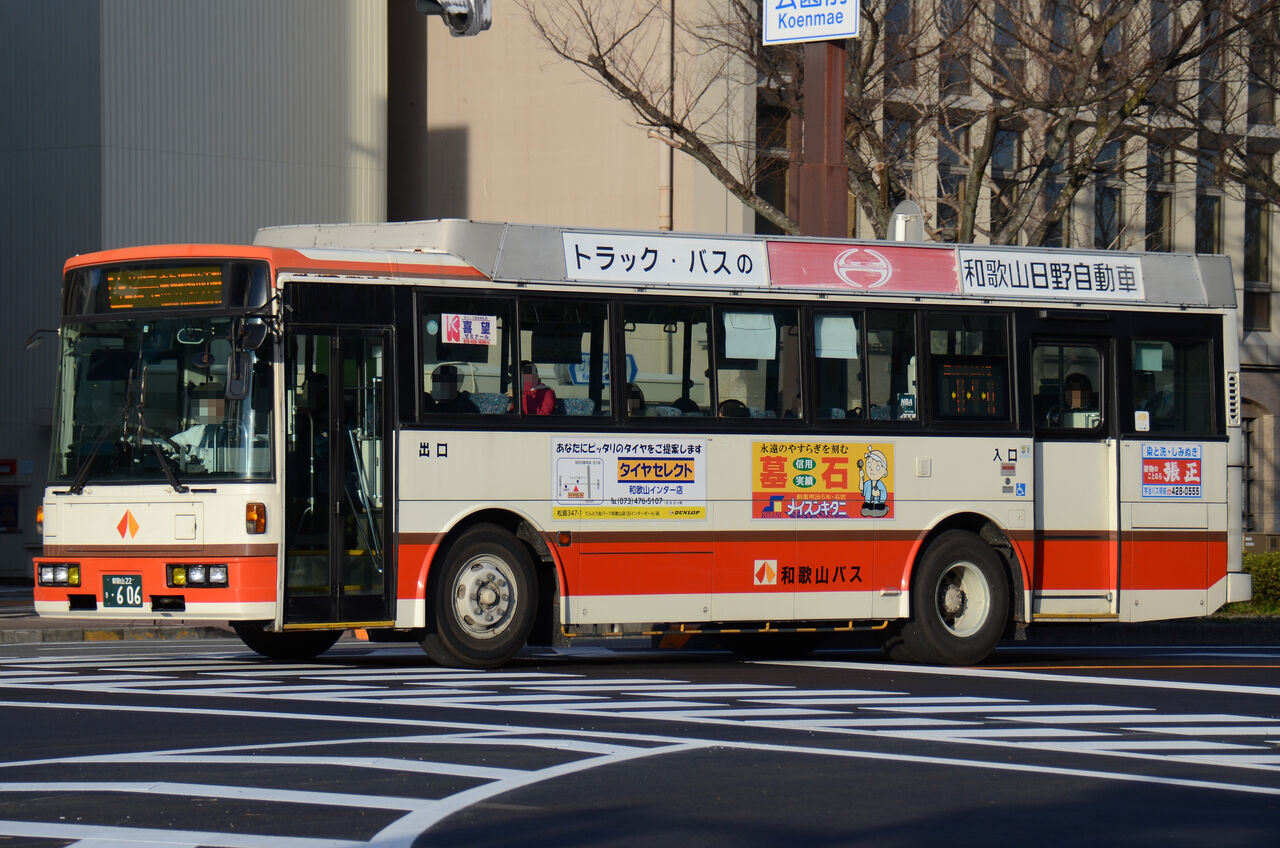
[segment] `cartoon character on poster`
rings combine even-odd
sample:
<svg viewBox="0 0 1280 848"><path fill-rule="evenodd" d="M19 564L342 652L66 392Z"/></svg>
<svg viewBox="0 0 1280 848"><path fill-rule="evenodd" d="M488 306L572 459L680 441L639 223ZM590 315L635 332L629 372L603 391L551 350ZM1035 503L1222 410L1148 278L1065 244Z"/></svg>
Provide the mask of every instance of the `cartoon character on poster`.
<svg viewBox="0 0 1280 848"><path fill-rule="evenodd" d="M887 514L888 510L887 502L888 492L883 480L888 476L889 464L885 456L880 450L869 449L862 459L858 460L857 465L859 472L861 493L864 501L860 514L865 517L881 517Z"/></svg>

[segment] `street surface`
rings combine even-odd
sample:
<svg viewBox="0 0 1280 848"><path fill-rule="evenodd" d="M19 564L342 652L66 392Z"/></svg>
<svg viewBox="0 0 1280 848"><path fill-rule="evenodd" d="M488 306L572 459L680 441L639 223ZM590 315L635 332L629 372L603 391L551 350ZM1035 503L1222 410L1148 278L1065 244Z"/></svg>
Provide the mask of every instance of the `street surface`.
<svg viewBox="0 0 1280 848"><path fill-rule="evenodd" d="M868 651L821 652L802 661L743 662L726 653L588 649L526 654L506 668L485 673L432 666L416 647L344 641L313 663L281 665L256 658L231 639L139 643L0 645L0 846L224 846L264 848L379 846L709 845L984 845L1021 838L1041 844L1274 845L1280 814L1280 648L1005 648L987 668L957 669L892 665Z"/></svg>

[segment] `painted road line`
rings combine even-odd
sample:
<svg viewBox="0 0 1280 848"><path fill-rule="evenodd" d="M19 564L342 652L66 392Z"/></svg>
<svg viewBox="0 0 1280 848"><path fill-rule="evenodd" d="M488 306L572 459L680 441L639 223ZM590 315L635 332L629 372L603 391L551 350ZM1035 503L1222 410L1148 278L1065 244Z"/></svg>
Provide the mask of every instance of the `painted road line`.
<svg viewBox="0 0 1280 848"><path fill-rule="evenodd" d="M1280 735L1280 725L1273 724L1265 726L1214 726L1210 727L1176 726L1149 726L1142 729L1148 732L1173 735L1248 736L1265 736Z"/></svg>
<svg viewBox="0 0 1280 848"><path fill-rule="evenodd" d="M790 704L800 705L807 704L851 706L867 707L880 705L971 704L1026 703L1019 700L965 696L948 697L942 696L902 697L873 697L863 698L829 697L800 690L791 697L783 698L751 698L743 700L753 703Z"/></svg>
<svg viewBox="0 0 1280 848"><path fill-rule="evenodd" d="M1163 689L1204 693L1209 692L1280 697L1280 687L1139 679L1130 678L1051 674L998 669L928 666L889 665L881 663L794 660L790 661L754 661L763 664L824 669L829 671L852 670L884 674L923 675L963 678L972 677L1065 684L1071 686L1092 685L1130 688Z"/></svg>
<svg viewBox="0 0 1280 848"><path fill-rule="evenodd" d="M1005 705L973 705L939 706L931 705L909 706L870 706L865 709L880 712L909 712L921 714L946 713L983 713L998 714L1059 712L1063 713L1082 712L1091 713L1114 712L1131 712L1136 708L1110 705L1086 704L1046 704L1012 703Z"/></svg>
<svg viewBox="0 0 1280 848"><path fill-rule="evenodd" d="M888 730L884 735L893 737L939 740L951 740L959 738L972 739L1019 739L1042 738L1083 738L1114 737L1116 734L1099 731L1085 731L1061 728L1000 728L981 727L977 728L926 730Z"/></svg>
<svg viewBox="0 0 1280 848"><path fill-rule="evenodd" d="M1010 715L1005 718L1010 721L1023 721L1053 724L1123 723L1128 725L1141 724L1237 723L1244 722L1273 722L1275 719L1224 714L1134 714L1121 716L1111 715L1058 715L1023 717Z"/></svg>
<svg viewBox="0 0 1280 848"><path fill-rule="evenodd" d="M1075 742L1053 743L1047 745L1054 750L1110 751L1177 751L1214 750L1247 750L1251 748L1257 750L1256 746L1251 746L1202 740L1159 740L1117 739L1110 741L1097 741L1083 740Z"/></svg>

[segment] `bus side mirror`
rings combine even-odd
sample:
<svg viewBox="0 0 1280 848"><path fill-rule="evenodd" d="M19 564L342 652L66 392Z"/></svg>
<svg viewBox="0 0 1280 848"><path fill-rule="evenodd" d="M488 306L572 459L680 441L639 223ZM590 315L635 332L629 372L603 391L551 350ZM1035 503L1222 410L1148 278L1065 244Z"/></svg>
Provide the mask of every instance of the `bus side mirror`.
<svg viewBox="0 0 1280 848"><path fill-rule="evenodd" d="M225 396L227 400L243 400L248 397L252 362L250 353L243 351L238 351L231 354L228 360Z"/></svg>
<svg viewBox="0 0 1280 848"><path fill-rule="evenodd" d="M245 323L242 327L240 333L239 349L243 351L257 350L263 344L268 332L268 327L266 323Z"/></svg>

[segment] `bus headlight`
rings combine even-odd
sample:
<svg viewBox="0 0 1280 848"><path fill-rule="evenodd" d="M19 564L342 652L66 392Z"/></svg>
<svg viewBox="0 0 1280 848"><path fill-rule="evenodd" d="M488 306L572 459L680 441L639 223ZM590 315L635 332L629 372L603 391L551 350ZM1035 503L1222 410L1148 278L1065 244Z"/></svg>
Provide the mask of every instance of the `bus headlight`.
<svg viewBox="0 0 1280 848"><path fill-rule="evenodd" d="M40 585L51 586L65 586L76 587L80 585L80 568L78 563L41 563L38 569L38 578Z"/></svg>
<svg viewBox="0 0 1280 848"><path fill-rule="evenodd" d="M168 583L170 587L186 587L191 588L214 587L226 587L228 583L228 566L224 564L182 563L167 563Z"/></svg>

